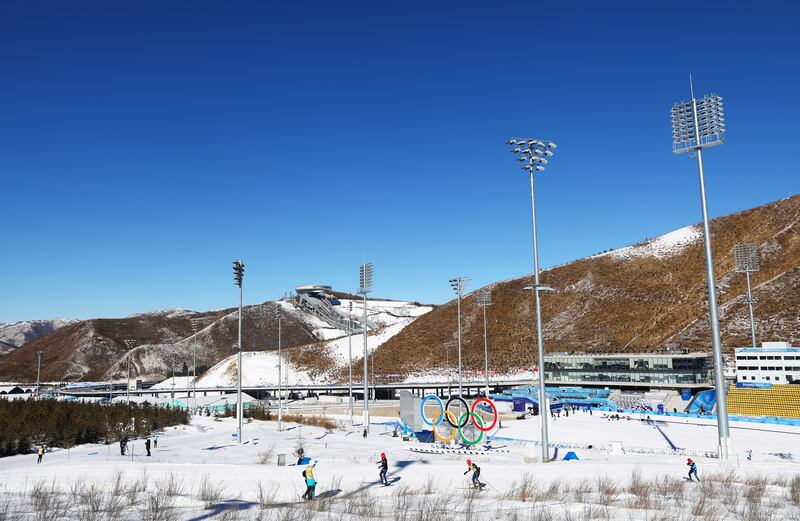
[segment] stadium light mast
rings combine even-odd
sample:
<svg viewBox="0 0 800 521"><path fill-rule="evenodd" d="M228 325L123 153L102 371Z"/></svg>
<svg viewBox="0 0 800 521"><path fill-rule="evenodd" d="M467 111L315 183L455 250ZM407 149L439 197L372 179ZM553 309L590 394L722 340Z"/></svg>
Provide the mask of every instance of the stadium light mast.
<svg viewBox="0 0 800 521"><path fill-rule="evenodd" d="M457 339L458 361L458 378L459 396L463 395L462 361L462 350L461 327L461 299L464 291L470 280L469 277L456 277L448 281L455 292L457 297Z"/></svg>
<svg viewBox="0 0 800 521"><path fill-rule="evenodd" d="M243 302L243 279L245 268L244 264L240 259L233 261L234 282L239 289L238 337L237 350L238 348L237 370L237 443L242 444L242 438L243 408L242 399L242 374L243 370L242 363L242 324Z"/></svg>
<svg viewBox="0 0 800 521"><path fill-rule="evenodd" d="M349 408L350 424L352 428L354 425L354 412L353 395L352 372L352 309L353 303L352 300L348 303L348 358L349 380L348 390L349 396Z"/></svg>
<svg viewBox="0 0 800 521"><path fill-rule="evenodd" d="M443 343L446 353L447 374L448 392L448 398L452 396L452 387L451 389L452 374L449 357L449 352L453 345L453 341L447 341Z"/></svg>
<svg viewBox="0 0 800 521"><path fill-rule="evenodd" d="M363 295L363 303L364 307L363 314L363 326L364 330L363 335L364 363L364 425L365 432L369 434L369 396L368 361L367 316L367 294L372 291L373 277L373 266L371 262L361 263L359 274L359 293Z"/></svg>
<svg viewBox="0 0 800 521"><path fill-rule="evenodd" d="M537 139L520 139L512 138L506 142L512 146L512 153L519 156L517 160L524 164L521 168L529 173L532 216L532 234L534 269L534 287L536 319L537 355L537 360L539 376L539 414L541 427L542 457L543 462L549 462L548 415L549 411L545 387L544 352L543 342L540 292L547 289L540 282L540 276L536 219L534 189L534 172L542 172L548 163L547 157L552 157L554 154L553 150L557 147L555 143L542 141Z"/></svg>
<svg viewBox="0 0 800 521"><path fill-rule="evenodd" d="M126 399L128 404L130 404L130 389L131 367L131 351L135 344L135 340L131 339L125 339L124 342L127 348L127 378Z"/></svg>
<svg viewBox="0 0 800 521"><path fill-rule="evenodd" d="M696 156L698 167L706 269L707 276L714 370L719 444L718 455L720 459L730 459L732 449L728 423L722 350L720 336L713 259L708 218L707 202L702 157L702 149L723 144L725 128L722 98L712 93L699 100L695 98L690 76L691 101L675 103L671 110L671 116L673 137L672 148L675 154L690 152Z"/></svg>
<svg viewBox="0 0 800 521"><path fill-rule="evenodd" d="M43 351L39 350L38 352L37 350L37 374L36 395L37 399L40 398L40 374L41 360L43 352Z"/></svg>
<svg viewBox="0 0 800 521"><path fill-rule="evenodd" d="M196 345L197 339L193 339L192 345L193 363L193 378L192 383L193 401L193 405L194 413L198 412L197 411L197 403L196 380ZM199 318L193 318L190 320L193 337L197 334L198 329L200 320Z"/></svg>
<svg viewBox="0 0 800 521"><path fill-rule="evenodd" d="M487 317L487 306L491 305L492 301L491 296L491 292L488 288L484 288L478 292L476 296L476 302L482 306L483 310L484 340L485 374L486 384L485 395L488 399L489 395L490 382L489 375L488 352L488 340Z"/></svg>
<svg viewBox="0 0 800 521"><path fill-rule="evenodd" d="M283 431L282 424L282 383L281 385L282 377L282 365L281 348L282 340L281 336L282 330L282 314L280 304L278 304L274 309L274 314L278 327L278 430Z"/></svg>
<svg viewBox="0 0 800 521"><path fill-rule="evenodd" d="M747 301L749 308L749 314L751 329L751 344L754 349L756 346L756 334L754 320L753 301L751 289L750 273L759 271L759 255L755 243L740 243L733 246L733 250L735 265L734 271L740 273L745 273L746 277L747 293Z"/></svg>

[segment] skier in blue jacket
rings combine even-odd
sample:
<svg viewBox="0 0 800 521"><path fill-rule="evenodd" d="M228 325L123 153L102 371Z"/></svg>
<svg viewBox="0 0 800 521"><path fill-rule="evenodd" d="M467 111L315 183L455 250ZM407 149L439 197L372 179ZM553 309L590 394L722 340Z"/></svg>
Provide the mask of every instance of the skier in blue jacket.
<svg viewBox="0 0 800 521"><path fill-rule="evenodd" d="M699 483L700 480L697 474L697 469L696 464L691 458L687 458L687 466L689 466L689 470L688 477L690 481L694 481L693 480L692 476L694 475L694 479L695 477Z"/></svg>

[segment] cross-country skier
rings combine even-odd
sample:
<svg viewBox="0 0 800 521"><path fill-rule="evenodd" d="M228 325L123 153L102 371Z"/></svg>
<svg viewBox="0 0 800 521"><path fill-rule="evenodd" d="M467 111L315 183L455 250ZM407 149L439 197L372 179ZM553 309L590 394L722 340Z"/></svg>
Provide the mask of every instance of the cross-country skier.
<svg viewBox="0 0 800 521"><path fill-rule="evenodd" d="M381 453L381 459L378 463L380 470L379 478L381 483L385 485L389 484L387 479L386 474L388 470L388 461L385 453Z"/></svg>
<svg viewBox="0 0 800 521"><path fill-rule="evenodd" d="M467 461L468 469L464 472L464 476L471 471L473 472L472 477L472 483L475 488L481 488L481 484L479 480L480 472L480 468L475 463L468 459Z"/></svg>
<svg viewBox="0 0 800 521"><path fill-rule="evenodd" d="M38 448L37 453L38 455L37 464L41 463L43 458L44 450L44 446L42 445L41 444Z"/></svg>
<svg viewBox="0 0 800 521"><path fill-rule="evenodd" d="M147 454L148 458L149 457L151 456L151 442L150 438L147 438L145 442L145 447Z"/></svg>
<svg viewBox="0 0 800 521"><path fill-rule="evenodd" d="M694 479L695 477L699 483L700 480L697 474L697 469L696 464L691 458L687 458L687 466L689 466L688 480L689 479L690 481L694 481L693 480L692 476L694 475Z"/></svg>
<svg viewBox="0 0 800 521"><path fill-rule="evenodd" d="M311 500L314 498L316 482L314 474L314 469L316 462L312 463L309 463L305 470L303 471L303 475L305 479L307 488L305 492L302 497L306 500Z"/></svg>

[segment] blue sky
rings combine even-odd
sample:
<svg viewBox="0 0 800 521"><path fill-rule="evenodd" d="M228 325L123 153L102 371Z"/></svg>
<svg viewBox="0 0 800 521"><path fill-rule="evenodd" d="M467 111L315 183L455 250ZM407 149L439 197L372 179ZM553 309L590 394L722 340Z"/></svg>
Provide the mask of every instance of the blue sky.
<svg viewBox="0 0 800 521"><path fill-rule="evenodd" d="M71 318L110 317L171 306L202 310L236 305L230 262L244 259L247 304L272 299L302 283L329 283L341 290L355 290L360 260L375 262L375 295L439 303L452 298L447 280L455 275L472 276L472 288L532 271L528 182L504 143L510 135L554 139L560 147L536 186L542 263L545 267L635 242L700 220L695 163L670 151L669 108L688 97L687 74L693 72L697 93L716 92L726 99L728 143L705 154L711 214L719 215L759 205L799 191L796 151L800 82L796 2L617 3L319 2L5 2L0 5L0 184L3 188L0 322L59 316Z"/></svg>

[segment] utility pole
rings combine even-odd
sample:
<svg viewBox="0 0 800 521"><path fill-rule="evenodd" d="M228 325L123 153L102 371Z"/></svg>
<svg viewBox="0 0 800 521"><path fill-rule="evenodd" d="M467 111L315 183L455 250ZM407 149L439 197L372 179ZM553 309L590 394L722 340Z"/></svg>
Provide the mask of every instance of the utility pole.
<svg viewBox="0 0 800 521"><path fill-rule="evenodd" d="M278 326L278 430L282 432L282 387L281 382L282 374L281 370L282 366L281 345L281 338L282 316L280 304L278 304L275 309L274 313Z"/></svg>
<svg viewBox="0 0 800 521"><path fill-rule="evenodd" d="M367 306L367 294L372 291L373 273L373 266L371 262L363 263L360 267L360 284L359 291L363 296L363 339L364 361L364 414L364 428L366 433L369 434L369 395L368 358L368 329Z"/></svg>
<svg viewBox="0 0 800 521"><path fill-rule="evenodd" d="M193 364L193 378L192 383L193 405L193 414L197 412L196 372L196 351L197 339L193 338L192 344ZM200 319L196 318L192 318L190 322L191 322L192 334L194 338L197 333Z"/></svg>
<svg viewBox="0 0 800 521"><path fill-rule="evenodd" d="M245 266L241 260L233 261L234 281L239 289L238 337L237 380L237 443L242 444L242 438L243 410L242 397L242 374L243 370L242 363L242 329L243 307L243 277Z"/></svg>
<svg viewBox="0 0 800 521"><path fill-rule="evenodd" d="M130 404L130 390L131 368L131 353L132 349L135 344L135 340L131 339L126 339L124 342L127 348L127 382L126 395L127 403Z"/></svg>
<svg viewBox="0 0 800 521"><path fill-rule="evenodd" d="M41 394L40 393L40 374L41 360L43 352L43 351L39 350L41 351L37 351L37 379L36 392L37 398L40 398Z"/></svg>
<svg viewBox="0 0 800 521"><path fill-rule="evenodd" d="M546 288L540 282L540 276L537 229L534 190L534 173L543 171L548 163L547 157L552 157L554 154L553 150L557 147L555 143L542 141L537 139L518 139L512 138L506 144L513 146L512 153L519 156L517 160L523 164L522 169L529 173L531 206L532 214L532 233L534 272L534 290L535 298L537 351L539 380L538 400L539 404L539 415L541 426L542 462L546 464L549 460L548 416L550 411L547 400L545 382L545 371L540 292Z"/></svg>
<svg viewBox="0 0 800 521"><path fill-rule="evenodd" d="M725 131L724 114L721 97L714 94L707 95L700 100L695 99L690 75L691 101L677 103L672 108L673 152L677 154L688 152L693 153L697 160L699 180L700 201L703 229L703 240L708 291L715 387L718 434L718 458L729 459L732 455L732 448L728 420L724 374L724 362L720 334L715 280L702 155L703 149L723 144Z"/></svg>
<svg viewBox="0 0 800 521"><path fill-rule="evenodd" d="M350 301L348 305L348 358L349 362L348 366L349 372L349 408L350 424L352 428L354 424L354 410L353 395L352 372L352 301Z"/></svg>

